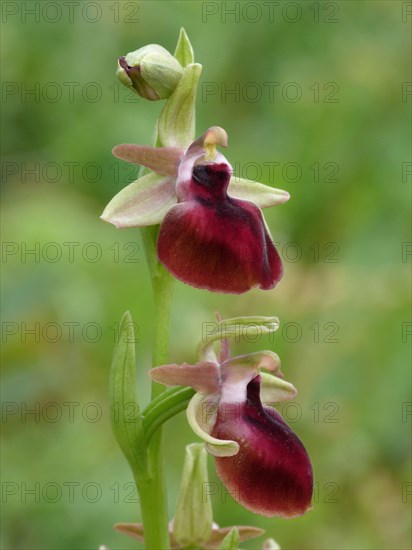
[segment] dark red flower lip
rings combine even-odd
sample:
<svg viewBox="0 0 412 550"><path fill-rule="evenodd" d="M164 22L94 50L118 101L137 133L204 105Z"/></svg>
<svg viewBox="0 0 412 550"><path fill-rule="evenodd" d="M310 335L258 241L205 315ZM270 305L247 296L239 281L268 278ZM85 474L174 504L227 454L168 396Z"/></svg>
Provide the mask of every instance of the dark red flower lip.
<svg viewBox="0 0 412 550"><path fill-rule="evenodd" d="M215 457L217 470L219 476L234 499L253 512L270 517L277 515L287 518L299 516L310 510L313 491L313 473L310 460L302 443L275 409L262 406L260 399L260 377L256 376L247 386L247 400L243 403L221 403L211 435L218 439L229 439L239 443L239 451L235 456Z"/></svg>
<svg viewBox="0 0 412 550"><path fill-rule="evenodd" d="M172 274L183 282L195 287L216 292L240 294L256 287L267 290L274 287L281 278L283 273L282 263L265 225L260 209L252 203L230 197L227 192L232 172L231 166L220 158L213 162L208 161L195 164L196 159L192 158L189 166L183 161L178 177L179 203L169 210L160 228L157 244L158 258Z"/></svg>

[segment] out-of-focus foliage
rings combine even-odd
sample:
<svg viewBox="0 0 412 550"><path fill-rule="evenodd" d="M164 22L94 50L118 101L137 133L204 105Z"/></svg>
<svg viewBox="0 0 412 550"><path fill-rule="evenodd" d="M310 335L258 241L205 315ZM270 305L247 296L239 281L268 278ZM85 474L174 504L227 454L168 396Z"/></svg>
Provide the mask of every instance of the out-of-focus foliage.
<svg viewBox="0 0 412 550"><path fill-rule="evenodd" d="M266 519L247 513L224 492L210 463L215 518L221 525L252 524L263 528L285 548L340 549L401 549L410 547L408 443L410 424L408 350L408 258L402 255L407 233L408 194L403 162L408 162L409 97L402 98L402 83L408 80L410 24L402 1L362 2L197 2L193 1L111 2L39 2L3 2L2 64L3 72L2 122L3 250L3 345L2 548L7 549L93 549L104 543L112 550L137 547L111 527L115 523L141 520L129 470L112 434L107 401L109 368L121 314L130 308L136 324L140 401L148 401L152 305L146 268L137 230L117 230L97 219L109 199L134 178L136 171L111 157L111 147L120 142L150 144L161 105L136 98L115 81L116 58L149 43L159 43L173 52L181 25L185 27L203 69L197 112L197 135L213 124L223 126L230 136L227 156L238 173L290 191L291 201L266 213L266 218L285 262L285 278L272 293L256 291L240 297L213 295L176 283L172 330L171 358L177 362L194 360L195 345L217 308L225 316L252 314L277 315L283 325L274 338L238 342L236 353L269 347L280 354L287 378L300 390L294 406L283 407L284 415L305 443L312 458L316 478L314 510L299 520ZM172 518L186 444L195 440L183 415L170 421L166 431L170 513ZM261 547L254 540L243 547Z"/></svg>

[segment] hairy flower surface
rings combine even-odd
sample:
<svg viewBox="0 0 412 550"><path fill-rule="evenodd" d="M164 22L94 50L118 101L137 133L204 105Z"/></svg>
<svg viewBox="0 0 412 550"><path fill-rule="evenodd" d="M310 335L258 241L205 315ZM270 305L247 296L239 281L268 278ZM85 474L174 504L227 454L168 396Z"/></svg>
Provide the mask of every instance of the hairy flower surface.
<svg viewBox="0 0 412 550"><path fill-rule="evenodd" d="M267 405L293 398L297 393L293 385L283 380L278 356L270 351L258 352L236 357L228 357L226 342L218 360L212 355L210 346L203 346L202 360L195 364L167 365L154 368L149 372L153 380L168 385L187 385L193 387L197 392L188 406L187 415L192 429L205 441L207 450L214 456L218 474L232 496L247 509L265 516L295 517L303 514L310 509L313 489L313 476L311 463L303 444L285 422L277 410ZM234 335L230 326L227 335Z"/></svg>
<svg viewBox="0 0 412 550"><path fill-rule="evenodd" d="M157 246L159 260L176 278L195 287L225 293L243 293L255 287L271 290L281 278L283 273L281 260L270 236L261 212L261 208L283 203L290 199L287 192L271 188L260 183L233 178L232 168L224 156L216 150L216 145L227 147L227 134L222 128L212 127L185 150L175 147L156 148L124 144L114 148L113 153L119 158L145 166L155 171L144 176L121 191L109 204L103 213L102 218L118 227L142 226L160 224Z"/></svg>

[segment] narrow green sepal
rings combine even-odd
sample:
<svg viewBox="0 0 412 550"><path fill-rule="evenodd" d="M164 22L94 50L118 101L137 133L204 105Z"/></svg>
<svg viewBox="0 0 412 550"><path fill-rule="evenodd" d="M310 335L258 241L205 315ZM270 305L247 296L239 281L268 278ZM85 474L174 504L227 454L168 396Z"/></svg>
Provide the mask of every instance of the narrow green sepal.
<svg viewBox="0 0 412 550"><path fill-rule="evenodd" d="M190 144L194 141L195 107L195 103L198 83L202 68L201 64L190 64L184 69L184 73L175 90L168 100L163 108L158 121L158 135L157 146L188 148Z"/></svg>
<svg viewBox="0 0 412 550"><path fill-rule="evenodd" d="M122 451L129 463L136 477L147 477L147 452L144 440L144 434L142 421L137 399L136 384L136 372L134 338L134 327L131 315L128 311L122 317L119 334L119 339L114 352L110 374L110 404L112 428L117 441Z"/></svg>
<svg viewBox="0 0 412 550"><path fill-rule="evenodd" d="M208 482L207 461L207 453L203 444L191 444L186 447L186 453L182 477L173 526L173 534L175 539L179 546L183 548L190 547L197 547L202 546L209 538L212 532L213 517L212 506L209 498L205 498L204 489Z"/></svg>
<svg viewBox="0 0 412 550"><path fill-rule="evenodd" d="M273 188L267 185L257 182L232 176L230 182L228 189L228 194L238 199L249 201L254 203L260 208L266 208L286 203L290 198L290 194L285 190Z"/></svg>
<svg viewBox="0 0 412 550"><path fill-rule="evenodd" d="M239 540L239 532L237 528L233 527L231 531L228 534L223 540L221 546L220 544L219 550L238 550Z"/></svg>
<svg viewBox="0 0 412 550"><path fill-rule="evenodd" d="M194 62L194 52L192 46L184 28L183 27L180 29L180 33L174 56L183 68L190 64Z"/></svg>

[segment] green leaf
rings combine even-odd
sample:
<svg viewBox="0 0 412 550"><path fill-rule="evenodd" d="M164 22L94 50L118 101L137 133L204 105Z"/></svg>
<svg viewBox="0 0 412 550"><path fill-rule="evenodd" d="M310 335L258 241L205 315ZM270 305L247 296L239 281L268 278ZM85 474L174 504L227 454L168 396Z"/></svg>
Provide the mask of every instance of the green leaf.
<svg viewBox="0 0 412 550"><path fill-rule="evenodd" d="M157 146L176 147L187 149L194 140L195 110L195 103L198 83L202 68L201 64L189 64L184 70L184 74L172 95L170 96L161 112L158 122L158 135Z"/></svg>
<svg viewBox="0 0 412 550"><path fill-rule="evenodd" d="M239 538L239 532L237 528L235 527L234 526L227 536L223 539L222 543L219 548L219 550L238 550Z"/></svg>
<svg viewBox="0 0 412 550"><path fill-rule="evenodd" d="M146 443L148 445L152 436L159 427L165 422L177 414L185 410L195 393L192 388L182 387L173 387L165 390L153 400L151 402L142 413L142 420L144 428Z"/></svg>
<svg viewBox="0 0 412 550"><path fill-rule="evenodd" d="M194 62L194 52L192 46L183 26L180 30L180 33L174 56L180 63L183 68L190 64Z"/></svg>
<svg viewBox="0 0 412 550"><path fill-rule="evenodd" d="M207 453L203 444L191 444L186 447L186 453L183 471L176 509L173 527L173 533L176 540L180 547L194 547L202 546L209 538L212 532L213 514L210 498L205 498L204 489L208 482L207 461Z"/></svg>
<svg viewBox="0 0 412 550"><path fill-rule="evenodd" d="M147 453L142 422L137 399L136 386L136 375L134 326L130 312L126 312L123 316L121 323L118 342L115 349L110 374L110 407L113 432L122 451L129 463L136 477L147 477Z"/></svg>

